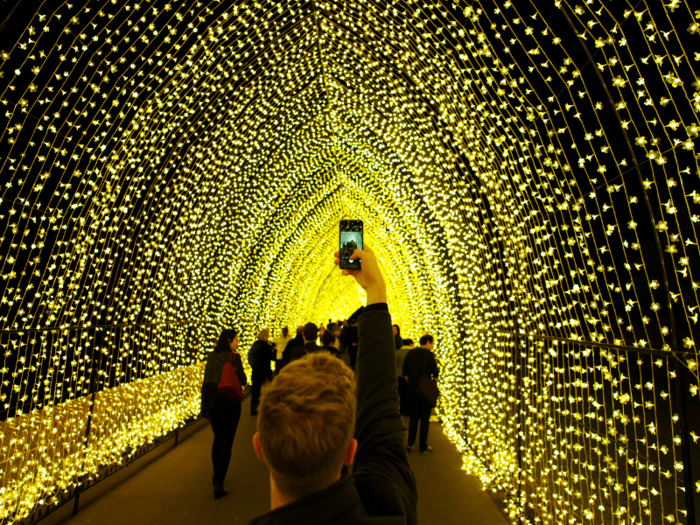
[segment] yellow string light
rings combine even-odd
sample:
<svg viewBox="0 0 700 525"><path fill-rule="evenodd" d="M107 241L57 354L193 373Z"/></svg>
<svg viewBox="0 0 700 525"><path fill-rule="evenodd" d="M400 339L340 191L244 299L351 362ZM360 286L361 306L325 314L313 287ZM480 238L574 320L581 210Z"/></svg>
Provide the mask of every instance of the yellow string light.
<svg viewBox="0 0 700 525"><path fill-rule="evenodd" d="M698 245L700 80L697 74L700 13L679 0L667 3L531 2L431 4L415 1L373 2L244 2L152 0L112 3L69 2L16 16L3 34L0 73L0 329L2 390L0 519L17 520L75 488L82 476L92 476L197 414L201 361L223 327L239 327L244 352L261 329L348 317L362 303L355 284L339 275L328 255L337 249L338 221L358 217L388 279L390 309L405 338L433 333L442 374L439 412L448 436L463 453L465 470L479 474L485 486L507 492L509 513L541 523L684 521L686 485L681 446L697 448L695 429L681 437L676 370L670 350L687 351L682 364L686 393L693 404L697 398ZM658 349L658 354L640 354L599 344Z"/></svg>

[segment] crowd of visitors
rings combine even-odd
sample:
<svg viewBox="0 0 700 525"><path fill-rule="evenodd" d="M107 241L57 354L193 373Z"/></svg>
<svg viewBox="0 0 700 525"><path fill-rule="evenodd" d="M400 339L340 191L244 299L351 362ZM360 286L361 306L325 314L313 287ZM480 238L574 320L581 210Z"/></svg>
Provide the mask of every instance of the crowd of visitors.
<svg viewBox="0 0 700 525"><path fill-rule="evenodd" d="M415 483L405 454L412 451L420 426L419 451L425 454L433 450L428 444L429 419L434 404L423 393L423 381L437 381L439 375L432 334L423 335L415 347L413 340L402 338L399 325L394 324L392 336L384 282L371 250L365 246L365 251L355 251L363 262L363 270L344 270L343 275L352 275L368 294L367 306L344 322L328 322L325 327L310 322L297 328L295 338L286 326L271 342L269 329L262 329L248 352L248 362L251 368L251 414L258 416L254 446L257 454L270 468L272 512L258 519L254 523L304 522L304 517L320 512L329 514L326 523L364 523L374 516L402 516L406 523L415 523ZM226 362L232 363L241 386L248 384L238 349L238 333L234 330L224 330L214 350L207 356L202 393L201 416L209 419L214 435L212 450L214 495L217 499L226 495L224 482L231 454L231 449L241 412L240 402L231 401L217 390ZM357 503L350 512L351 520L333 518L332 501L343 494ZM398 414L410 417L407 441L404 421ZM351 475L343 465L353 465Z"/></svg>

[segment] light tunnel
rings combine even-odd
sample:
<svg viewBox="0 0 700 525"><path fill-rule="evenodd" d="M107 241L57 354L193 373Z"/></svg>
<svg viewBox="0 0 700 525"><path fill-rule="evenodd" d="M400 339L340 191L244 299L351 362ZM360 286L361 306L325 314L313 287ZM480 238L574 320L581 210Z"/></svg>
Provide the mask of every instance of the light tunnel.
<svg viewBox="0 0 700 525"><path fill-rule="evenodd" d="M534 523L693 523L700 489L697 349L700 176L700 13L687 2L566 2L269 1L79 0L42 3L12 2L1 21L0 112L0 350L2 354L0 519L31 519L85 487L148 444L197 416L203 359L222 328L237 326L246 350L259 330L346 318L363 304L360 290L333 267L340 219L360 218L387 280L390 312L406 337L433 333L442 377L438 412L445 431L463 454L465 471L479 475L485 488L503 492L512 518Z"/></svg>

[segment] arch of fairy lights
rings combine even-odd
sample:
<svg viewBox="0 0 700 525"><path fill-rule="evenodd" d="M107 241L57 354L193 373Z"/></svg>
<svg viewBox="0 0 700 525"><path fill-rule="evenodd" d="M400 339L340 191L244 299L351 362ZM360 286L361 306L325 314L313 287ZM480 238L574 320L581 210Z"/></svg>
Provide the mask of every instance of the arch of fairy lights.
<svg viewBox="0 0 700 525"><path fill-rule="evenodd" d="M356 287L334 270L329 254L335 249L340 218L361 218L388 280L391 311L406 337L434 333L443 374L440 412L450 437L464 453L465 468L510 494L509 512L545 523L684 521L682 438L673 425L667 447L657 419L676 410L673 392L657 391L655 380L671 385L677 376L664 352L679 351L689 403L697 399L698 264L700 89L700 13L683 1L479 2L254 1L74 0L16 15L3 31L0 76L0 348L3 352L0 517L20 519L38 505L54 502L82 480L196 414L202 357L222 326L239 326L246 349L259 329L346 317L362 303ZM650 393L639 403L615 390L631 379L618 369L637 358L602 352L597 363L557 368L558 344L542 336L587 342L608 344L659 349L657 376L636 390ZM579 414L573 404L600 387L612 395ZM92 373L99 384L89 440L84 438ZM517 380L540 392L529 407L511 396ZM529 336L535 353L518 368L513 349ZM563 418L543 421L530 412L536 405ZM627 462L625 447L632 442L639 455ZM572 418L598 424L581 431Z"/></svg>

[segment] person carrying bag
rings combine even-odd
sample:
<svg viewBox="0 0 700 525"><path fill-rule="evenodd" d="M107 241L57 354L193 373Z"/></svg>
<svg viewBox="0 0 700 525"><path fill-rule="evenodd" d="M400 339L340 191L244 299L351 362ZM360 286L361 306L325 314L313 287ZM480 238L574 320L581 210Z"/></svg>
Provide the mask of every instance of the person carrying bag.
<svg viewBox="0 0 700 525"><path fill-rule="evenodd" d="M430 453L433 449L427 443L430 416L432 408L436 406L439 392L436 382L439 373L436 360L432 351L434 347L434 341L433 336L427 334L420 338L420 346L409 351L404 358L402 374L408 385L410 419L407 443L407 452L412 451L420 423L420 429L419 444L421 453Z"/></svg>
<svg viewBox="0 0 700 525"><path fill-rule="evenodd" d="M201 393L201 417L209 418L214 437L212 452L214 496L217 500L228 493L224 487L224 482L231 456L231 450L241 412L241 402L243 398L242 386L247 385L247 378L244 371L240 355L237 351L238 345L238 335L236 330L227 329L222 332L214 351L209 353L207 357Z"/></svg>
<svg viewBox="0 0 700 525"><path fill-rule="evenodd" d="M436 407L439 394L439 389L436 382L423 372L419 380L416 390L416 395L423 404L431 409ZM425 371L425 367L427 362L428 354L426 353L424 357L422 369Z"/></svg>
<svg viewBox="0 0 700 525"><path fill-rule="evenodd" d="M218 386L218 391L226 397L229 401L240 403L243 399L243 390L235 369L230 360L237 354L232 353L228 361L224 364L221 381Z"/></svg>

